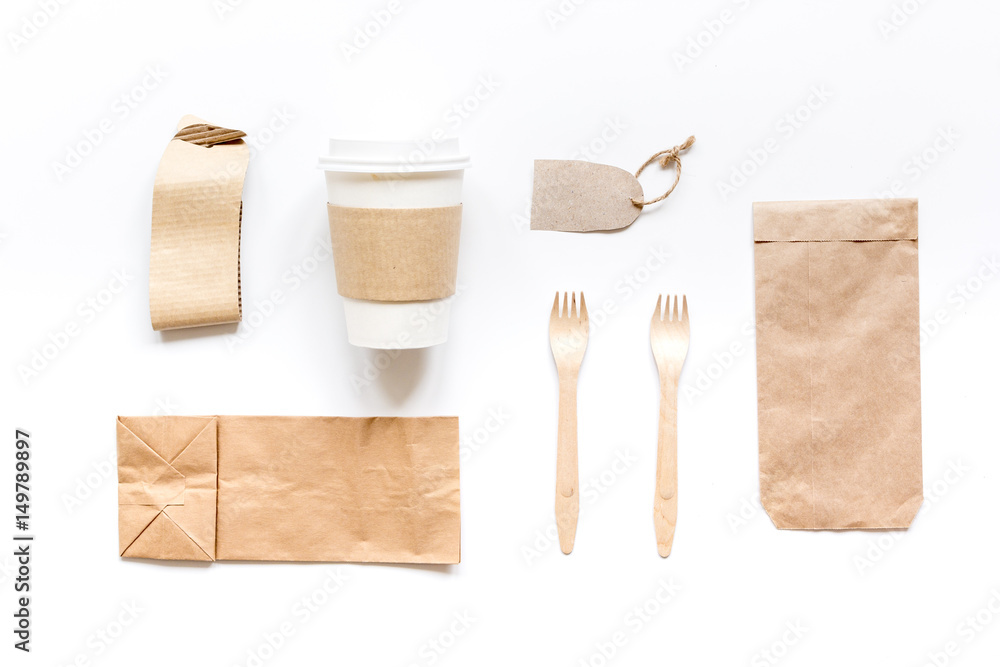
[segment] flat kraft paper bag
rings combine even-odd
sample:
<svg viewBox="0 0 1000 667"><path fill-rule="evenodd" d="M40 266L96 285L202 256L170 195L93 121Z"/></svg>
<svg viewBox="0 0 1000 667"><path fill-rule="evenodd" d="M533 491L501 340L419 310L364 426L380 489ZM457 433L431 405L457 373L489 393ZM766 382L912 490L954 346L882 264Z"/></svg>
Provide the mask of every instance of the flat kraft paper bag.
<svg viewBox="0 0 1000 667"><path fill-rule="evenodd" d="M244 417L240 416L182 417L118 417L119 505L120 556L150 559L361 562L448 564L460 562L459 440L457 418Z"/></svg>
<svg viewBox="0 0 1000 667"><path fill-rule="evenodd" d="M906 529L922 504L922 485L917 238L917 201L910 199L755 203L753 207L756 291L760 487L762 504L778 529Z"/></svg>

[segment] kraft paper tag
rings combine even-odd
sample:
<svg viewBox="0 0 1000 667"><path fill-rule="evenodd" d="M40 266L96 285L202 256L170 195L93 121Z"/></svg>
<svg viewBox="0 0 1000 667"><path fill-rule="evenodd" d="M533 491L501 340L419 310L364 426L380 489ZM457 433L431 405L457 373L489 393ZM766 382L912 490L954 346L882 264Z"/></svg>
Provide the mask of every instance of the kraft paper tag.
<svg viewBox="0 0 1000 667"><path fill-rule="evenodd" d="M760 488L762 504L778 529L906 529L922 504L917 207L916 199L754 203Z"/></svg>
<svg viewBox="0 0 1000 667"><path fill-rule="evenodd" d="M571 231L578 232L613 230L627 227L635 221L642 209L632 201L643 199L643 189L634 175L617 167L576 160L536 160L534 164L534 178L531 213L531 230Z"/></svg>
<svg viewBox="0 0 1000 667"><path fill-rule="evenodd" d="M669 196L679 182L681 171L680 154L693 144L695 137L690 137L686 142L671 149L654 154L633 174L617 167L578 160L535 160L531 214L531 230L541 230L578 232L607 231L625 228L633 223L645 206L658 202ZM671 163L676 164L676 177L674 183L666 193L649 201L644 200L643 190L638 178L646 167L658 159L664 169Z"/></svg>
<svg viewBox="0 0 1000 667"><path fill-rule="evenodd" d="M193 417L118 417L120 556L168 560L205 560L304 561L450 564L460 562L459 438L457 417L406 418L276 417L231 416Z"/></svg>
<svg viewBox="0 0 1000 667"><path fill-rule="evenodd" d="M456 286L462 206L402 209L341 207L328 204L328 210L338 292L344 297L374 301L421 301L445 298L454 294Z"/></svg>
<svg viewBox="0 0 1000 667"><path fill-rule="evenodd" d="M192 116L185 116L178 125L179 132L169 143L157 171L153 195L149 293L151 322L154 330L161 330L237 322L241 320L240 243L243 181L249 160L249 147L240 139L245 133L209 125Z"/></svg>

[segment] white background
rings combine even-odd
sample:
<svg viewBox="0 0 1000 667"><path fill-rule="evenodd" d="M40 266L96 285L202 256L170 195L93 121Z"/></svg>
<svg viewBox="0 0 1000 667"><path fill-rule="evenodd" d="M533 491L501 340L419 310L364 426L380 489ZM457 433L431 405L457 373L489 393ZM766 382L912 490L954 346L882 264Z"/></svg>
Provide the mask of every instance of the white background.
<svg viewBox="0 0 1000 667"><path fill-rule="evenodd" d="M782 665L923 664L955 641L948 665L993 665L1000 650L1000 613L977 632L964 623L990 602L1000 611L1000 561L997 409L998 251L998 6L984 2L635 2L546 2L404 1L357 54L344 49L387 3L235 2L235 8L208 0L150 3L72 0L44 20L35 1L6 0L3 14L0 248L3 367L3 534L12 533L13 430L28 428L34 442L34 652L27 657L11 649L11 557L2 555L4 664L194 664L265 665L663 664L761 665L773 649ZM776 531L758 505L751 201L877 197L894 185L901 196L919 197L925 505L908 533L796 533ZM463 563L449 568L215 563L207 567L120 561L117 555L116 490L112 468L116 414L460 415L462 436ZM448 344L397 358L370 385L355 387L379 353L348 346L331 261L305 262L328 240L323 179L315 164L328 138L424 138L438 128L458 134L476 164L467 174L458 295ZM147 282L152 183L159 158L180 117L187 113L248 132L258 145L246 179L243 230L244 324L161 336L149 328ZM582 145L599 161L633 170L650 154L678 143L695 134L676 193L620 234L574 235L526 231L533 158L580 158ZM559 555L553 529L557 381L547 339L548 311L556 289L586 290L593 325L579 391L581 478L587 485L574 554ZM680 514L673 556L657 557L651 518L658 391L655 366L648 347L648 319L658 292L689 295L693 339L682 379L680 415ZM19 369L72 321L82 330L35 375L24 380ZM295 604L318 591L332 569L349 580L305 621ZM56 170L101 124L112 128L68 174ZM131 279L94 318L83 303L101 297L117 271ZM654 166L642 179L648 193L660 192L674 177ZM771 137L778 147L758 169L746 161ZM719 191L737 169L752 173L726 198ZM265 643L285 622L293 631L275 653ZM680 590L667 603L648 602L671 579ZM142 611L120 634L116 622L131 603ZM303 265L316 269L296 288L286 277ZM459 637L450 635L456 613L474 619ZM624 641L609 661L600 650L617 632ZM253 327L275 289L283 301ZM662 249L671 258L647 272L647 260ZM595 315L607 301L614 310L599 327ZM785 116L804 118L790 133ZM644 621L632 610L649 603Z"/></svg>

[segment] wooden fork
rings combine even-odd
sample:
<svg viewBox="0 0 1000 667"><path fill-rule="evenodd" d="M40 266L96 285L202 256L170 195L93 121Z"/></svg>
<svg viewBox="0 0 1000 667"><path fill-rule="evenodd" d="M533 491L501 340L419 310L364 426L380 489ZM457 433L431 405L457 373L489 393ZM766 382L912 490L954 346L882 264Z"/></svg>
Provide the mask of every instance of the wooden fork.
<svg viewBox="0 0 1000 667"><path fill-rule="evenodd" d="M574 544L579 512L579 487L577 441L577 387L579 371L587 345L589 333L589 321L583 293L580 293L580 303L577 309L575 293L571 296L563 294L562 312L560 314L560 295L557 291L550 318L550 343L557 368L560 387L557 460L557 483L555 507L557 527L561 549L564 554L570 554Z"/></svg>
<svg viewBox="0 0 1000 667"><path fill-rule="evenodd" d="M673 296L673 310L670 312L670 296L667 296L661 312L662 295L658 298L651 322L650 337L652 350L658 370L660 382L660 399L656 490L654 498L654 523L658 552L661 557L668 557L671 552L677 517L677 415L679 378L688 350L690 337L689 320L686 296L683 296L683 306L679 315L677 297Z"/></svg>

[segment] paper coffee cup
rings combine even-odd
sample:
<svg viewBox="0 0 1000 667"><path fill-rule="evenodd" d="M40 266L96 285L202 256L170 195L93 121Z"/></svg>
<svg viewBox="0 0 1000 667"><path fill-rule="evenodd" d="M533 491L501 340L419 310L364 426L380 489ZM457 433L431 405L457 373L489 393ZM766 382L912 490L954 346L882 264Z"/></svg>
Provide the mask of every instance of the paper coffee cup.
<svg viewBox="0 0 1000 667"><path fill-rule="evenodd" d="M450 138L440 141L373 141L329 140L329 156L319 158L319 166L325 171L328 201L333 206L366 209L414 209L459 206L462 202L463 171L471 165L468 157L459 153L458 139ZM349 342L357 346L381 349L421 348L444 343L447 339L452 297L415 301L380 301L355 299L344 296L344 306Z"/></svg>

